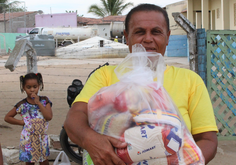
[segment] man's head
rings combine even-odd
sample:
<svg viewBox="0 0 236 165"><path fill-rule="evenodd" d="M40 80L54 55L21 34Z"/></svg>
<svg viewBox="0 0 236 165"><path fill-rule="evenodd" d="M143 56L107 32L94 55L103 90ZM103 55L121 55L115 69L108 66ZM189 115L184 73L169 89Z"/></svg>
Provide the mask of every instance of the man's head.
<svg viewBox="0 0 236 165"><path fill-rule="evenodd" d="M152 51L160 53L164 56L166 46L168 45L169 37L170 33L169 24L169 19L167 14L165 10L158 6L151 4L141 4L131 10L126 17L125 24L125 28L124 32L126 39L127 43L129 46L130 52L132 52L132 45L139 43L143 45L146 49L148 51Z"/></svg>

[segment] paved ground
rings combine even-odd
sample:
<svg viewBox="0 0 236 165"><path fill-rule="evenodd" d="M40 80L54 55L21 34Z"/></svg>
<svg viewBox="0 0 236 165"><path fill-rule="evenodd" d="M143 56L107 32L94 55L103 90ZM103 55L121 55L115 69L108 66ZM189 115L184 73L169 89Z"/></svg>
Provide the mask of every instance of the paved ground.
<svg viewBox="0 0 236 165"><path fill-rule="evenodd" d="M66 99L66 91L67 87L71 84L72 80L79 77L85 83L88 74L95 68L99 65L103 64L108 61L111 65L119 63L122 59L92 59L88 60L70 59L59 59L55 57L38 57L39 60L38 65L38 71L42 73L45 83L45 91L42 91L42 93L52 99L53 105L53 119L50 123L48 133L49 134L59 135L64 120L67 112L69 108ZM19 62L15 71L11 72L7 69L4 68L5 63L8 57L9 56L0 56L0 73L1 77L0 82L0 96L1 100L0 105L1 110L0 113L0 140L2 147L13 146L17 148L19 141L19 137L21 129L19 126L10 125L4 122L3 118L8 111L13 107L16 102L25 97L23 94L20 94L19 85L19 81L18 83L19 76L26 73L26 64L25 57L22 57ZM236 141L219 141L219 146L217 154L214 160L208 164L213 165L234 165L236 161ZM165 61L168 65L172 65L185 68L189 68L188 59L179 57L165 57ZM25 163L17 163L22 165ZM51 161L50 164L54 164ZM77 163L72 163L73 165Z"/></svg>

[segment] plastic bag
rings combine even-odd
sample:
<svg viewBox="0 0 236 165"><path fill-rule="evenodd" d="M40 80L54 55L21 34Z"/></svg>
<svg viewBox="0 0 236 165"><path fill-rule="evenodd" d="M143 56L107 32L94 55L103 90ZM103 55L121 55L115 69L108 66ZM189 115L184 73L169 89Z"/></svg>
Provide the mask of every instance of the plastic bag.
<svg viewBox="0 0 236 165"><path fill-rule="evenodd" d="M64 151L60 151L60 152L56 158L53 164L54 165L71 165L70 161L68 157ZM60 160L62 161L59 161Z"/></svg>
<svg viewBox="0 0 236 165"><path fill-rule="evenodd" d="M120 81L108 87L105 87L99 90L95 95L91 97L88 103L88 115L90 127L99 133L114 137L128 143L127 147L123 149L115 149L115 151L120 158L127 164L133 165L146 164L164 164L169 165L173 164L178 165L186 164L197 165L203 165L205 162L201 151L195 142L192 136L188 130L181 116L179 111L167 93L163 86L163 79L165 68L164 60L161 54L147 52L139 45L133 45L133 53L129 54L117 67L115 70L116 75Z"/></svg>

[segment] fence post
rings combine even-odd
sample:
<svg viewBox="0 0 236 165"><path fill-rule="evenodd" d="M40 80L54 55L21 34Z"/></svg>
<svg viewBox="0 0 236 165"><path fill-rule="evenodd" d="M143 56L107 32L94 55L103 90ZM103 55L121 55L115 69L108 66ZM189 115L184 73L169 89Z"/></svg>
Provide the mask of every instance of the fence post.
<svg viewBox="0 0 236 165"><path fill-rule="evenodd" d="M198 73L203 80L206 86L207 86L207 75L206 77L207 72L205 71L207 71L206 64L206 34L205 29L197 29L197 46L198 62Z"/></svg>

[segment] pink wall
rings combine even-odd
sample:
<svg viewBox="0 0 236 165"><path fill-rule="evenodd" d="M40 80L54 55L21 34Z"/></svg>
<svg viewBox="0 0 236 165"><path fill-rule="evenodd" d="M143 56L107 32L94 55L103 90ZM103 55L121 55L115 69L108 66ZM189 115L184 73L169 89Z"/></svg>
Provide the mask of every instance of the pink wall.
<svg viewBox="0 0 236 165"><path fill-rule="evenodd" d="M41 14L35 15L35 27L77 27L77 13L63 13L59 14Z"/></svg>

